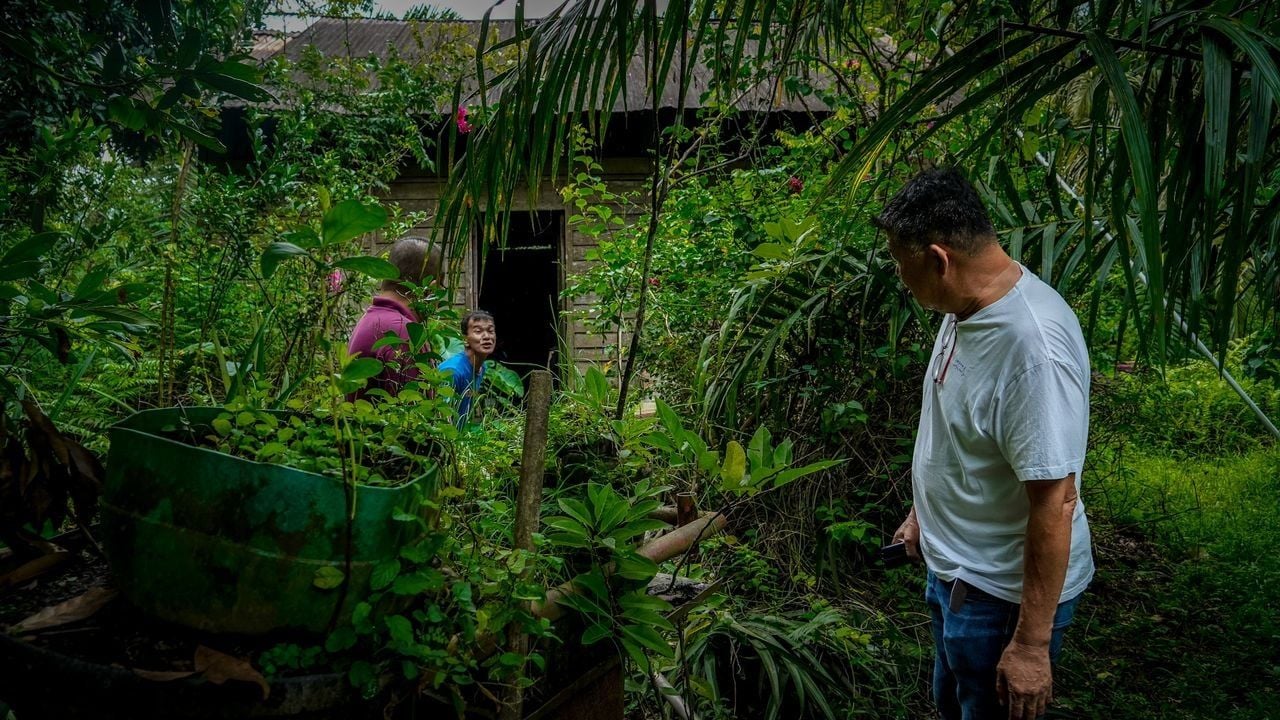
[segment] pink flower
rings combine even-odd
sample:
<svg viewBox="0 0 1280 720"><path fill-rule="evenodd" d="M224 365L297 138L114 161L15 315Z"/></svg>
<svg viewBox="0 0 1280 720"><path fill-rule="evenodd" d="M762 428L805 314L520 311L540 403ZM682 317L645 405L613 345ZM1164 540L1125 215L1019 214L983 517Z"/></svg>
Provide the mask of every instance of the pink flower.
<svg viewBox="0 0 1280 720"><path fill-rule="evenodd" d="M787 181L791 193L796 194L802 192L804 186L802 181L797 176L790 176Z"/></svg>
<svg viewBox="0 0 1280 720"><path fill-rule="evenodd" d="M345 278L341 269L335 269L328 277L328 289L331 294L336 294L342 291Z"/></svg>
<svg viewBox="0 0 1280 720"><path fill-rule="evenodd" d="M649 285L654 288L659 288L661 283L658 277L649 277L648 280Z"/></svg>
<svg viewBox="0 0 1280 720"><path fill-rule="evenodd" d="M460 106L457 110L456 117L456 125L460 134L467 134L472 130L472 126L467 120L468 113L465 107Z"/></svg>

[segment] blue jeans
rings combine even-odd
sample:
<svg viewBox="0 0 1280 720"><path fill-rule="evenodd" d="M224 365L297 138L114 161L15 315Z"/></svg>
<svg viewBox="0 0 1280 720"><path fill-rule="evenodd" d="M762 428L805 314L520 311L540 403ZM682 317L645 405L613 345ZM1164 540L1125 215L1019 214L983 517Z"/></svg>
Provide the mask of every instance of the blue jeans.
<svg viewBox="0 0 1280 720"><path fill-rule="evenodd" d="M1003 652L1011 640L1017 624L1020 606L993 596L968 584L963 603L953 613L950 603L953 583L944 582L930 571L927 578L926 599L931 615L936 654L933 679L934 700L943 720L1001 720L1008 717L1008 709L1000 704L996 690L996 669ZM1054 620L1050 651L1051 662L1056 662L1062 643L1065 629L1071 623L1078 597L1059 604Z"/></svg>

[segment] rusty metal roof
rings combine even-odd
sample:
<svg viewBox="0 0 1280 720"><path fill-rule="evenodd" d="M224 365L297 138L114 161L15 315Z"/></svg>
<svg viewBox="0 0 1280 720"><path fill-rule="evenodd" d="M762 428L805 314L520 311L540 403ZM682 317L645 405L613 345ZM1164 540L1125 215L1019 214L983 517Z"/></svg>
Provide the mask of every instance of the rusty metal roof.
<svg viewBox="0 0 1280 720"><path fill-rule="evenodd" d="M481 21L400 21L390 20L321 18L296 35L283 40L278 48L267 57L281 56L296 62L308 47L327 57L363 58L372 55L384 60L393 54L409 60L449 52L474 55L481 26ZM818 99L785 92L780 83L763 82L732 99L738 110L772 112L828 112L829 108ZM637 54L627 68L625 90L614 104L613 112L649 110L652 105L646 82L645 58ZM703 107L702 97L710 85L712 71L701 62L692 68L692 80L686 91L684 107L691 110ZM490 22L488 45L514 37L515 20L495 20ZM660 97L660 109L678 108L678 84L669 80ZM475 66L470 62L459 63L460 78L463 82L464 93L475 90L474 80L467 82L467 76ZM829 86L829 79L818 77L810 80L814 86ZM755 41L746 41L745 54L755 54ZM299 74L296 79L306 82Z"/></svg>

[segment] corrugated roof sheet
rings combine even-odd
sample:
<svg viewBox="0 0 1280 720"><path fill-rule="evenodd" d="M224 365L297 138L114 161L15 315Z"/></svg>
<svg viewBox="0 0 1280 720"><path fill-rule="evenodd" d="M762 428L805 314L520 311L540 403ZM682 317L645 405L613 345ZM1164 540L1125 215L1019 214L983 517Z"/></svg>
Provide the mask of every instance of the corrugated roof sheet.
<svg viewBox="0 0 1280 720"><path fill-rule="evenodd" d="M249 50L249 55L259 62L265 61L284 49L286 40L293 35L276 31L266 30L258 30L253 33L252 45Z"/></svg>
<svg viewBox="0 0 1280 720"><path fill-rule="evenodd" d="M406 21L322 18L293 37L287 39L270 56L280 54L292 61L297 61L308 46L328 57L365 57L371 55L384 59L394 54L407 59L421 58L441 52L475 53L481 25L481 21ZM817 99L787 94L778 83L762 82L735 99L738 109L752 111L827 112L827 106ZM638 55L632 59L627 71L626 91L614 105L613 112L645 110L652 106L647 88L644 58ZM689 110L702 107L701 98L710 85L711 70L699 62L693 69L692 80L686 92L684 107ZM489 45L515 36L515 25L513 19L490 21ZM661 94L660 108L676 109L679 89L676 82L669 81ZM755 41L747 41L745 53L755 53ZM462 73L471 70L464 62ZM823 85L822 78L817 78L814 84ZM448 112L450 108L442 107L441 112Z"/></svg>

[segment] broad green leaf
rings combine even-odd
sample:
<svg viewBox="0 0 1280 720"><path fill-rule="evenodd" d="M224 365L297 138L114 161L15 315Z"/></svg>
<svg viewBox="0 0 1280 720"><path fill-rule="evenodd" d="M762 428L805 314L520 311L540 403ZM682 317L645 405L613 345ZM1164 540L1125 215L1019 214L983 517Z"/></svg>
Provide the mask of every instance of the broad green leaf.
<svg viewBox="0 0 1280 720"><path fill-rule="evenodd" d="M771 434L765 425L761 425L753 435L748 445L747 452L747 458L749 462L749 466L753 471L757 468L773 466L771 442Z"/></svg>
<svg viewBox="0 0 1280 720"><path fill-rule="evenodd" d="M836 466L842 464L845 460L825 460L806 465L800 468L784 470L778 473L774 480L774 487L780 487L802 477L828 469Z"/></svg>
<svg viewBox="0 0 1280 720"><path fill-rule="evenodd" d="M624 649L639 669L647 675L651 668L651 663L644 651L644 647L640 644L632 640L624 633L621 638L621 642Z"/></svg>
<svg viewBox="0 0 1280 720"><path fill-rule="evenodd" d="M397 559L393 559L377 564L374 568L371 574L370 587L373 590L380 590L390 586L400 572L401 568L401 562Z"/></svg>
<svg viewBox="0 0 1280 720"><path fill-rule="evenodd" d="M489 360L485 364L485 375L489 380L494 388L514 397L524 397L524 384L519 374L510 368L497 361Z"/></svg>
<svg viewBox="0 0 1280 720"><path fill-rule="evenodd" d="M361 628L366 628L363 632L367 634L369 625L369 621L372 610L372 606L367 602L361 602L357 604L352 613L352 625L356 628L358 632L361 632Z"/></svg>
<svg viewBox="0 0 1280 720"><path fill-rule="evenodd" d="M433 568L425 568L409 574L396 577L391 590L398 595L416 595L421 593L439 591L444 585L444 576L440 571Z"/></svg>
<svg viewBox="0 0 1280 720"><path fill-rule="evenodd" d="M272 242L264 251L260 260L260 269L264 278L270 278L274 273L279 263L287 259L295 257L310 257L309 252L305 249L289 242Z"/></svg>
<svg viewBox="0 0 1280 720"><path fill-rule="evenodd" d="M593 547L590 539L584 534L569 532L555 532L546 535L547 541L556 546L578 548L588 548Z"/></svg>
<svg viewBox="0 0 1280 720"><path fill-rule="evenodd" d="M377 340L369 350L375 351L383 347L391 346L396 347L405 345L405 340L398 335L394 330L388 330L385 335Z"/></svg>
<svg viewBox="0 0 1280 720"><path fill-rule="evenodd" d="M393 264L384 259L371 256L353 256L334 261L333 266L363 274L378 280L393 280L399 278L399 271Z"/></svg>
<svg viewBox="0 0 1280 720"><path fill-rule="evenodd" d="M752 254L764 259L777 260L783 260L788 259L791 255L791 250L790 246L779 243L762 243L752 250Z"/></svg>
<svg viewBox="0 0 1280 720"><path fill-rule="evenodd" d="M651 560L635 553L630 553L617 559L617 575L630 580L647 581L653 578L659 567Z"/></svg>
<svg viewBox="0 0 1280 720"><path fill-rule="evenodd" d="M618 599L618 604L625 609L645 609L657 612L671 612L673 608L669 602L658 597L649 595L643 592L633 592L622 595Z"/></svg>
<svg viewBox="0 0 1280 720"><path fill-rule="evenodd" d="M369 661L363 660L354 661L348 671L348 680L353 687L361 689L362 692L376 681L376 672L374 666Z"/></svg>
<svg viewBox="0 0 1280 720"><path fill-rule="evenodd" d="M334 589L341 585L345 577L343 572L334 567L326 565L319 568L315 571L313 581L314 586L321 589Z"/></svg>
<svg viewBox="0 0 1280 720"><path fill-rule="evenodd" d="M619 543L623 543L643 534L652 531L666 528L667 524L660 520L641 517L630 521L618 529L611 532L609 536Z"/></svg>
<svg viewBox="0 0 1280 720"><path fill-rule="evenodd" d="M648 608L632 608L623 611L621 619L631 624L642 625L669 632L674 630L673 624L659 612Z"/></svg>
<svg viewBox="0 0 1280 720"><path fill-rule="evenodd" d="M64 236L63 233L52 231L35 234L11 248L0 258L0 280L24 279L35 274L41 267L40 258L55 247Z"/></svg>
<svg viewBox="0 0 1280 720"><path fill-rule="evenodd" d="M195 73L194 77L198 83L231 96L254 102L265 102L273 99L271 94L262 86L219 71Z"/></svg>
<svg viewBox="0 0 1280 720"><path fill-rule="evenodd" d="M596 530L601 533L608 533L615 529L619 523L626 518L629 506L626 500L610 487L606 485L598 495L594 512L597 519Z"/></svg>
<svg viewBox="0 0 1280 720"><path fill-rule="evenodd" d="M652 432L644 435L641 439L644 443L651 446L664 451L673 456L678 454L679 450L672 442L669 436L663 433L657 432ZM718 470L719 466L718 454L714 453L715 461L709 471Z"/></svg>
<svg viewBox="0 0 1280 720"><path fill-rule="evenodd" d="M357 636L353 628L348 626L340 626L331 633L326 640L325 645L325 650L330 653L337 653L350 648L356 644Z"/></svg>
<svg viewBox="0 0 1280 720"><path fill-rule="evenodd" d="M687 454L691 464L698 462L701 456L708 451L705 441L696 433L692 431L687 430L682 433L681 439L688 451Z"/></svg>
<svg viewBox="0 0 1280 720"><path fill-rule="evenodd" d="M171 122L170 126L178 131L181 136L204 148L219 154L225 153L226 148L219 139L200 128L186 123L178 122Z"/></svg>
<svg viewBox="0 0 1280 720"><path fill-rule="evenodd" d="M336 205L327 212L322 221L321 238L325 246L335 245L381 228L387 221L386 209L376 203L366 205L356 200L346 200Z"/></svg>
<svg viewBox="0 0 1280 720"><path fill-rule="evenodd" d="M771 462L780 467L785 467L790 465L793 459L793 444L790 438L786 438L774 450ZM852 405L858 405L854 401Z"/></svg>
<svg viewBox="0 0 1280 720"><path fill-rule="evenodd" d="M666 640L653 628L641 625L624 625L621 629L624 638L633 642L667 659L674 658L674 650Z"/></svg>
<svg viewBox="0 0 1280 720"><path fill-rule="evenodd" d="M0 265L0 281L23 280L33 277L39 272L42 266L38 260L27 260L18 262L7 262Z"/></svg>
<svg viewBox="0 0 1280 720"><path fill-rule="evenodd" d="M407 545L400 550L400 557L412 563L424 563L430 560L434 555L432 549L421 543Z"/></svg>
<svg viewBox="0 0 1280 720"><path fill-rule="evenodd" d="M130 130L141 132L147 128L149 120L154 113L150 107L138 99L121 95L117 95L108 102L108 113L113 121Z"/></svg>
<svg viewBox="0 0 1280 720"><path fill-rule="evenodd" d="M281 237L284 241L306 249L317 247L320 243L320 239L315 230L310 227L303 227L295 230L283 233Z"/></svg>
<svg viewBox="0 0 1280 720"><path fill-rule="evenodd" d="M655 404L657 414L664 427L673 438L679 438L683 433L684 429L678 415L662 399L656 399Z"/></svg>
<svg viewBox="0 0 1280 720"><path fill-rule="evenodd" d="M404 645L410 645L414 643L415 638L411 622L405 617L401 615L391 615L384 620L392 641Z"/></svg>
<svg viewBox="0 0 1280 720"><path fill-rule="evenodd" d="M741 445L735 440L730 440L726 447L725 456L720 475L727 489L735 489L741 487L746 476L747 462L745 453Z"/></svg>
<svg viewBox="0 0 1280 720"><path fill-rule="evenodd" d="M362 357L355 359L342 369L341 379L350 382L360 382L376 376L383 371L383 362L375 358Z"/></svg>
<svg viewBox="0 0 1280 720"><path fill-rule="evenodd" d="M471 583L463 581L461 582L454 582L450 589L451 593L461 606L465 608L474 609L473 592L473 587Z"/></svg>
<svg viewBox="0 0 1280 720"><path fill-rule="evenodd" d="M587 371L584 378L585 386L591 399L597 406L602 407L607 406L609 399L609 389L608 382L603 373L596 366L591 366Z"/></svg>
<svg viewBox="0 0 1280 720"><path fill-rule="evenodd" d="M698 467L700 471L710 474L716 472L720 467L720 458L719 453L713 450L707 450L699 454L698 459Z"/></svg>
<svg viewBox="0 0 1280 720"><path fill-rule="evenodd" d="M287 448L283 443L274 441L264 444L256 454L256 460L267 460L284 452Z"/></svg>
<svg viewBox="0 0 1280 720"><path fill-rule="evenodd" d="M557 501L559 505L564 512L587 528L593 528L594 524L592 516L585 505L581 501L574 498L562 498Z"/></svg>
<svg viewBox="0 0 1280 720"><path fill-rule="evenodd" d="M588 533L585 527L578 521L568 517L560 516L554 516L543 519L543 524L548 527L563 532L579 536L584 539L587 537Z"/></svg>
<svg viewBox="0 0 1280 720"><path fill-rule="evenodd" d="M588 618L606 618L610 616L610 611L592 599L582 594L567 594L559 598L556 602L581 614Z"/></svg>

